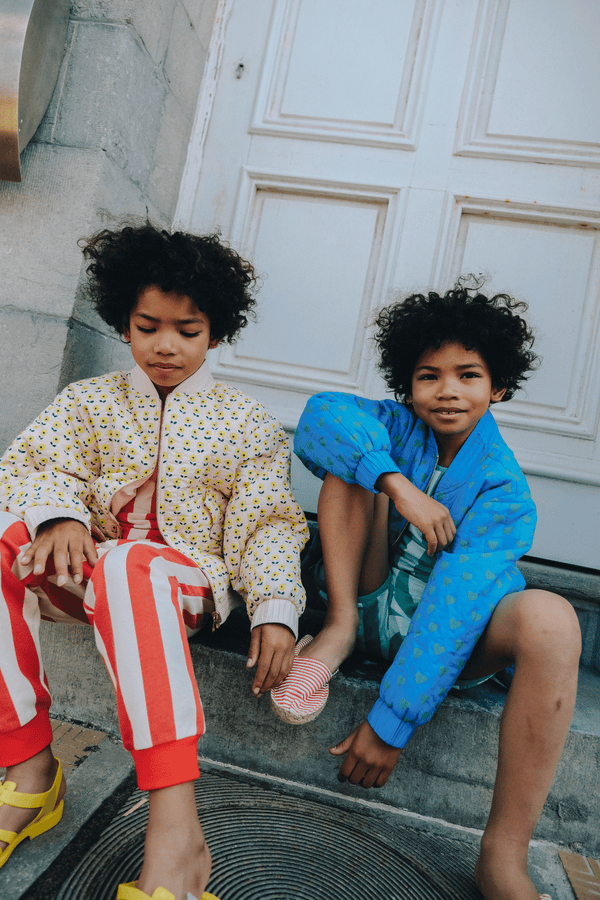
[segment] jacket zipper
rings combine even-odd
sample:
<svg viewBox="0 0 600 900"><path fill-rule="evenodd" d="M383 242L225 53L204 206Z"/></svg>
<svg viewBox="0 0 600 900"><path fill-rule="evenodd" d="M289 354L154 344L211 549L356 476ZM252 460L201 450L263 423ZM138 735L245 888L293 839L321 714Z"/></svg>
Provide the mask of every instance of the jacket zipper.
<svg viewBox="0 0 600 900"><path fill-rule="evenodd" d="M165 534L159 518L161 514L161 508L159 500L159 495L161 480L162 456L162 449L163 439L165 435L165 426L167 411L167 403L169 403L169 397L166 398L164 407L162 407L159 434L157 481L157 520L161 534L166 542L175 549L170 541L169 535ZM211 613L212 623L212 629L213 633L222 623L222 619L221 614L217 611L215 602L215 610Z"/></svg>

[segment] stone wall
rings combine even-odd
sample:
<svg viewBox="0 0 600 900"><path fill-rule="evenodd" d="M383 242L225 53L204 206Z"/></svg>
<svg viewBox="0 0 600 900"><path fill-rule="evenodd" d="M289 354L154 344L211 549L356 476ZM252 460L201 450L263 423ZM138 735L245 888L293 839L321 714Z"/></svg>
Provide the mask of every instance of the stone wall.
<svg viewBox="0 0 600 900"><path fill-rule="evenodd" d="M175 210L218 0L72 0L66 53L54 94L42 123L22 157L22 183L0 182L0 346L4 359L4 375L0 389L0 452L69 381L130 365L130 351L115 338L77 293L84 271L77 239L128 214L144 215L169 226Z"/></svg>

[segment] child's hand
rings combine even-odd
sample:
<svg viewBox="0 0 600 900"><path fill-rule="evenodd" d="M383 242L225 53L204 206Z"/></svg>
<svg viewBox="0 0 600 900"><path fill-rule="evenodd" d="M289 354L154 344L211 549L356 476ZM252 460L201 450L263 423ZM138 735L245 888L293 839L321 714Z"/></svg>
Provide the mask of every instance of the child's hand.
<svg viewBox="0 0 600 900"><path fill-rule="evenodd" d="M256 672L252 687L252 691L257 697L261 697L272 688L278 686L290 672L294 658L295 639L293 633L287 626L275 623L267 623L252 629L247 664L248 669L258 663Z"/></svg>
<svg viewBox="0 0 600 900"><path fill-rule="evenodd" d="M344 782L348 779L351 783L356 785L360 784L363 788L381 787L386 783L401 754L402 750L389 745L379 737L365 719L344 741L329 749L330 754L337 755L348 753L338 773L337 777L340 782Z"/></svg>
<svg viewBox="0 0 600 900"><path fill-rule="evenodd" d="M428 542L427 556L431 556L440 551L450 544L454 538L456 532L456 528L448 509L443 505L417 488L407 479L399 473L386 473L379 477L376 483L377 489L386 493L392 500L398 512L420 531Z"/></svg>
<svg viewBox="0 0 600 900"><path fill-rule="evenodd" d="M79 521L66 518L59 518L43 523L39 528L33 542L21 559L24 566L34 561L34 574L41 574L45 571L48 557L53 554L58 586L63 586L66 582L70 571L74 582L79 585L83 576L83 557L93 567L98 559L94 543L86 527Z"/></svg>

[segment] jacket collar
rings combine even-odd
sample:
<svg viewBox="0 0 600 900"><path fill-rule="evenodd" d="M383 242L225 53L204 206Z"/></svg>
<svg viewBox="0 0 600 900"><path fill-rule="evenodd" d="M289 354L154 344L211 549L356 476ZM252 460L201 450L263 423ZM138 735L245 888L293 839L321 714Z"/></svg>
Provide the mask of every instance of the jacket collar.
<svg viewBox="0 0 600 900"><path fill-rule="evenodd" d="M450 481L458 485L469 479L474 469L495 443L501 447L504 443L494 418L489 408L479 421L448 468L444 476L446 485ZM427 443L431 442L437 453L437 446L433 432L429 429L427 437Z"/></svg>
<svg viewBox="0 0 600 900"><path fill-rule="evenodd" d="M195 394L207 391L214 387L215 382L206 359L199 369L184 381L174 388L173 393ZM161 399L153 383L147 375L137 364L128 374L128 379L132 387L142 395L154 397Z"/></svg>

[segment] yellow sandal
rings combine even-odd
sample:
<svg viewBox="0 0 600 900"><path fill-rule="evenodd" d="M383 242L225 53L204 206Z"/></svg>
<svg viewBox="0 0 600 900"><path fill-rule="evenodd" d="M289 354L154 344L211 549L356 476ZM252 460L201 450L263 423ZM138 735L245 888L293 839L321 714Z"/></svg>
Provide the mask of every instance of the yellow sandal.
<svg viewBox="0 0 600 900"><path fill-rule="evenodd" d="M16 782L6 781L0 785L0 805L5 804L9 806L27 809L41 808L35 819L18 833L0 829L0 840L8 844L0 853L0 868L6 863L16 846L26 838L32 839L47 831L56 825L62 817L64 805L64 800L57 806L57 801L62 779L61 761L57 760L58 766L54 782L52 786L47 792L39 794L31 794L16 792Z"/></svg>
<svg viewBox="0 0 600 900"><path fill-rule="evenodd" d="M174 895L169 891L161 887L156 888L151 897L147 894L136 887L136 881L119 885L117 896L117 900L175 900ZM219 900L212 894L204 891L201 900ZM187 900L198 900L190 893L188 893Z"/></svg>

